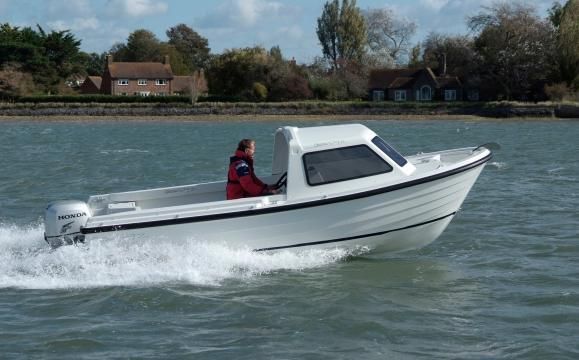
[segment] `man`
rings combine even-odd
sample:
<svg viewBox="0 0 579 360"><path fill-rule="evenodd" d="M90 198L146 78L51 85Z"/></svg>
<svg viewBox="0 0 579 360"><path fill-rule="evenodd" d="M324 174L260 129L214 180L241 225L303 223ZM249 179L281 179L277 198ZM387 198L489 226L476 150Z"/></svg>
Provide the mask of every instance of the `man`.
<svg viewBox="0 0 579 360"><path fill-rule="evenodd" d="M254 173L253 158L255 151L255 141L250 139L244 139L239 142L236 152L230 159L230 163L228 173L228 181L226 191L228 200L257 196L276 194L278 191L272 187L262 182Z"/></svg>

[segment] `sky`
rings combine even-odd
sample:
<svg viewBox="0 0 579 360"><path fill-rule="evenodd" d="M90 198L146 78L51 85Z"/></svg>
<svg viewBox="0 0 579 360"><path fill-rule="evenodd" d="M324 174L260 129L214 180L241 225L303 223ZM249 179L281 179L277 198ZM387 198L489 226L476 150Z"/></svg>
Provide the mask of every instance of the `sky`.
<svg viewBox="0 0 579 360"><path fill-rule="evenodd" d="M26 0L0 0L0 22L20 27L40 25L45 30L70 30L81 42L81 51L102 53L107 51L116 43L125 43L129 34L138 29L150 30L162 41L167 41L166 30L181 23L186 24L208 40L212 53L220 53L227 49L260 46L268 49L276 45L280 47L285 58L295 58L298 63L311 63L316 56L321 56L321 50L316 33L317 18L321 15L325 0ZM358 0L357 5L362 10L390 8L400 17L416 22L418 28L412 42L419 43L432 31L445 34L469 34L464 19L479 12L482 6L493 4L493 0ZM544 18L555 0L521 0L521 2L535 6L540 16Z"/></svg>

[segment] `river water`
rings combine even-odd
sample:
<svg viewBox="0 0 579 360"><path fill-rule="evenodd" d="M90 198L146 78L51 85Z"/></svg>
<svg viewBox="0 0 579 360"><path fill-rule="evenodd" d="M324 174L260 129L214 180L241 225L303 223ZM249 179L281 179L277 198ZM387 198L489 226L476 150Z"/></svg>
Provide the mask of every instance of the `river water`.
<svg viewBox="0 0 579 360"><path fill-rule="evenodd" d="M182 121L0 121L0 359L280 359L579 359L579 121L408 121L362 121L405 155L497 141L502 147L486 167L456 217L438 240L423 249L390 256L352 256L340 250L291 252L262 254L197 243L159 244L152 239L71 246L50 250L43 239L42 216L46 203L60 199L86 199L88 195L217 180L225 178L228 159L239 138L250 137L257 139L257 174L266 174L271 164L272 133L281 125L308 126L333 123L329 121L252 122Z"/></svg>

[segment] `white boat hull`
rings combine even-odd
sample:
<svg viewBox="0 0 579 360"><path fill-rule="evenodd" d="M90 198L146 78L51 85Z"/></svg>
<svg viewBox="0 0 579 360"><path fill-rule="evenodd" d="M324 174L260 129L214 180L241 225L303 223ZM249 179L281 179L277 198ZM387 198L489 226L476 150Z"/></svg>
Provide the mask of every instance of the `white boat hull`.
<svg viewBox="0 0 579 360"><path fill-rule="evenodd" d="M444 230L457 212L483 167L481 166L444 178L400 189L357 198L350 200L327 200L313 203L315 205L246 216L169 225L149 226L137 229L91 233L86 234L86 241L92 238L107 239L122 237L135 239L152 238L162 241L198 241L223 244L233 248L247 248L257 251L268 251L285 249L328 248L338 247L351 250L366 248L375 252L396 252L420 248L433 242Z"/></svg>

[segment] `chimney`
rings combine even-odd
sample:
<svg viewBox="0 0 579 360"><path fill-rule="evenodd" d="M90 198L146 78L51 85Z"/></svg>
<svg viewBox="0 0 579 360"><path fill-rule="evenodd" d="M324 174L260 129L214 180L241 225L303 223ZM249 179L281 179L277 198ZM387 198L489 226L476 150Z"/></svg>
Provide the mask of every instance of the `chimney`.
<svg viewBox="0 0 579 360"><path fill-rule="evenodd" d="M170 64L169 57L169 55L165 55L163 60L163 64L167 65Z"/></svg>
<svg viewBox="0 0 579 360"><path fill-rule="evenodd" d="M107 54L106 57L106 61L107 65L111 65L113 62L113 55L111 54Z"/></svg>
<svg viewBox="0 0 579 360"><path fill-rule="evenodd" d="M440 72L441 72L441 76L445 76L447 71L446 56L446 55L444 52L442 55L442 64Z"/></svg>

